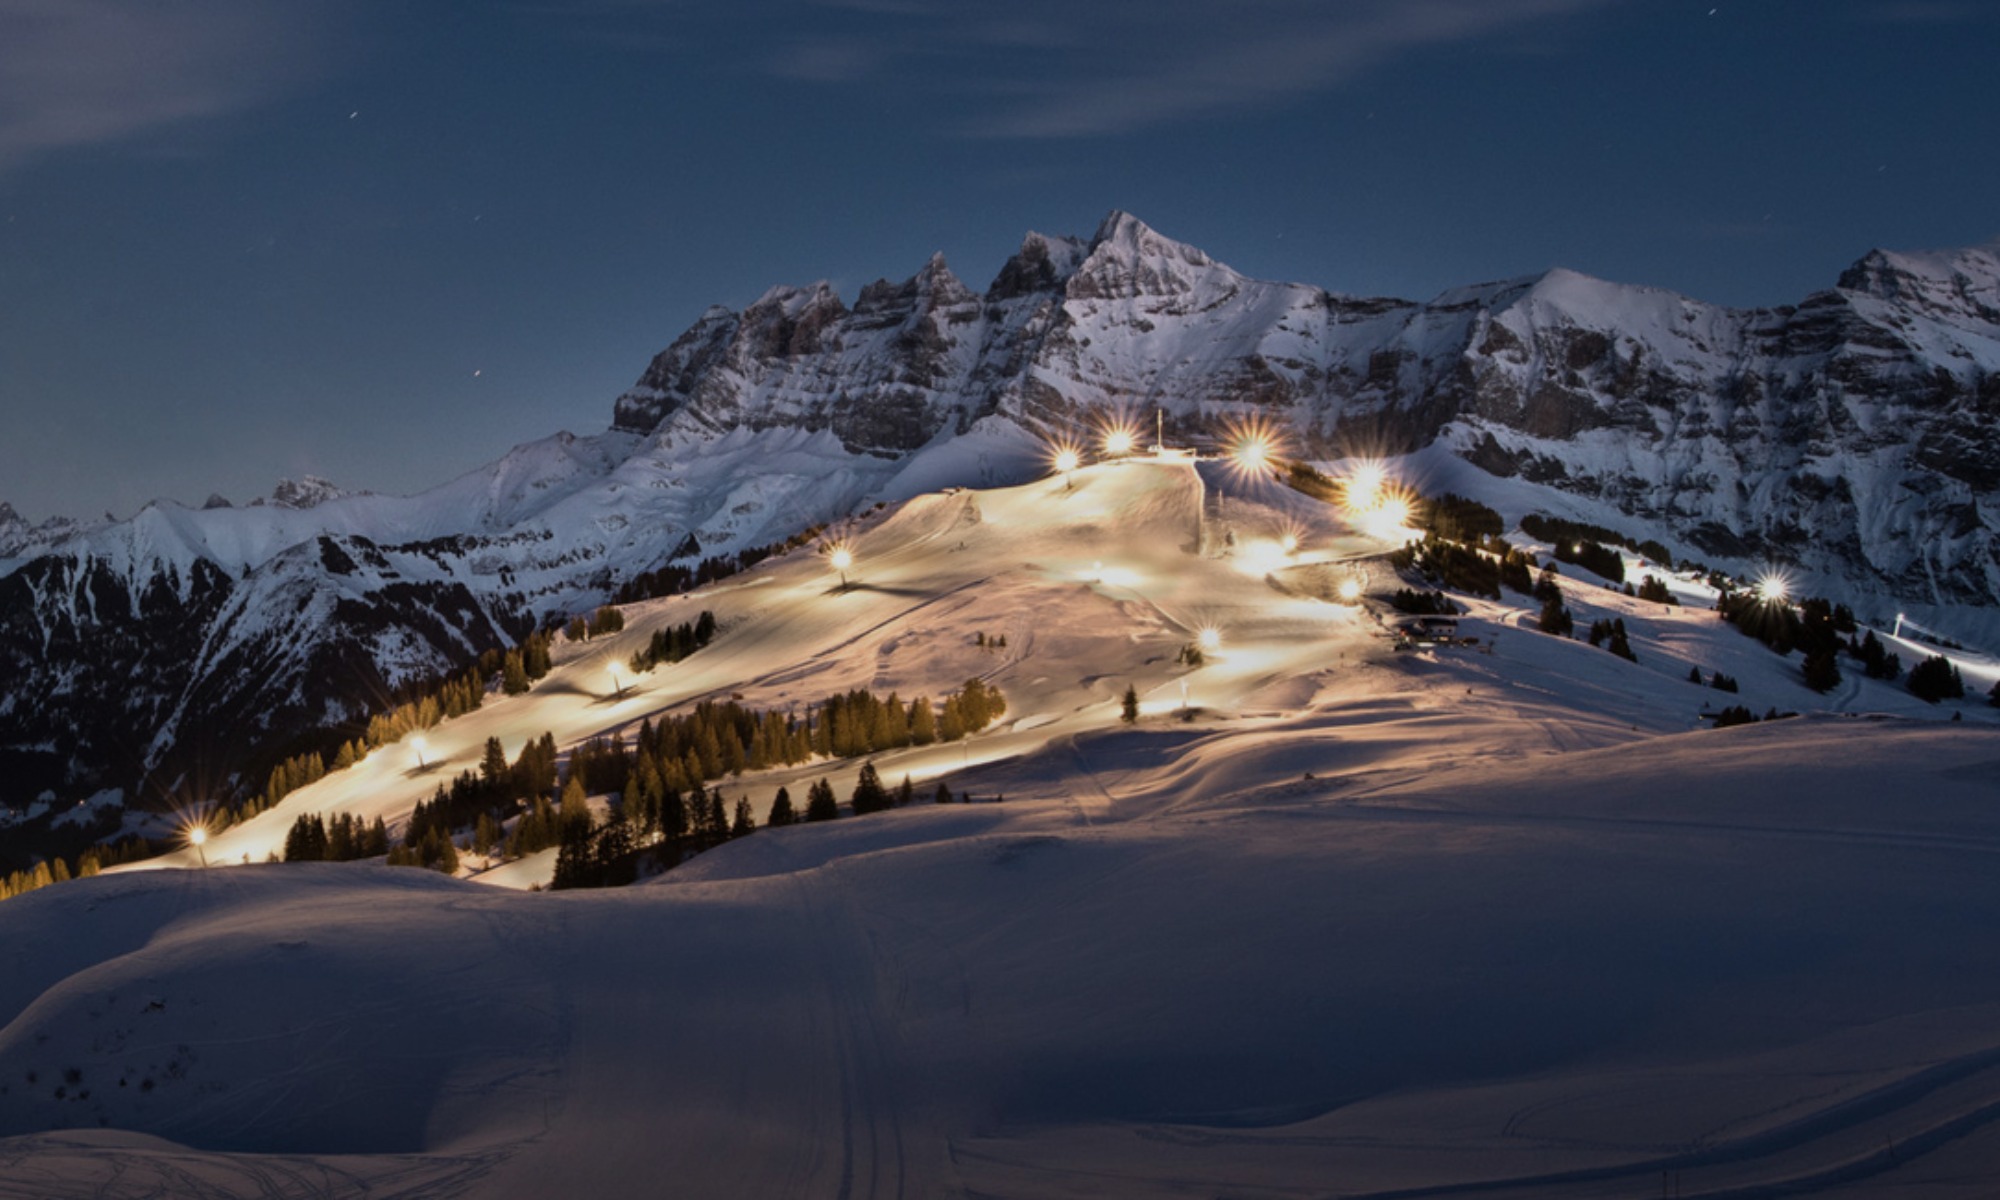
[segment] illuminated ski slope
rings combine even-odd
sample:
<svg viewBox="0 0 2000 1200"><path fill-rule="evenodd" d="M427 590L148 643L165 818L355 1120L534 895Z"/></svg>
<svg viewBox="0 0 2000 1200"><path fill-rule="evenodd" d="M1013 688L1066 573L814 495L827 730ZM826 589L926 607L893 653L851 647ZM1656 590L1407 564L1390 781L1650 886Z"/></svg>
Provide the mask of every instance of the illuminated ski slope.
<svg viewBox="0 0 2000 1200"><path fill-rule="evenodd" d="M1231 481L1217 465L1133 461L1004 491L929 495L856 524L849 588L807 551L695 596L633 607L623 635L567 649L537 689L431 731L422 770L406 745L386 749L209 844L210 861L261 860L299 811L399 815L497 735L510 750L547 728L565 745L709 694L786 707L854 686L936 696L977 674L1008 695L1006 719L969 742L880 756L880 768L1006 802L930 806L754 834L633 889L533 895L357 863L129 873L48 888L0 906L0 1196L478 1195L1041 1196L1650 1195L1668 1175L1686 1196L1760 1188L1834 1195L1939 1194L2000 1169L2000 960L1989 935L2000 912L2000 754L1986 709L1925 707L1897 687L1853 678L1830 697L1702 607L1669 609L1565 579L1575 619L1625 618L1640 662L1534 632L1526 599L1474 604L1460 628L1478 647L1398 653L1365 610L1313 598L1377 548L1312 501ZM723 622L712 646L617 692L608 672L659 627L706 609ZM1699 710L1732 703L1806 711L1799 720L1708 731ZM810 765L722 784L758 800L827 770ZM1200 669L1176 661L1205 625L1223 640ZM1691 666L1738 677L1736 696L1688 683ZM1117 714L1128 681L1147 699L1136 728ZM1258 548L1290 527L1300 544L1290 561Z"/></svg>

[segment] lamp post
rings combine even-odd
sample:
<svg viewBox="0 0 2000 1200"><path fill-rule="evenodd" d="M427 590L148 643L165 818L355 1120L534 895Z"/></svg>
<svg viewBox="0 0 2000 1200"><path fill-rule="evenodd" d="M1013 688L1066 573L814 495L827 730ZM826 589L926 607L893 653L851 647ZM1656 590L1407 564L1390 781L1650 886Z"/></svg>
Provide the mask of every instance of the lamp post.
<svg viewBox="0 0 2000 1200"><path fill-rule="evenodd" d="M614 699L622 698L623 686L616 664L607 665L607 670L612 686Z"/></svg>
<svg viewBox="0 0 2000 1200"><path fill-rule="evenodd" d="M419 770L426 770L428 765L426 760L425 751L427 743L423 736L417 735L412 738L411 745L417 759Z"/></svg>
<svg viewBox="0 0 2000 1200"><path fill-rule="evenodd" d="M1074 448L1065 446L1058 449L1053 458L1053 463L1056 470L1065 475L1066 490L1074 488L1074 473L1080 465L1080 454Z"/></svg>
<svg viewBox="0 0 2000 1200"><path fill-rule="evenodd" d="M848 590L849 585L847 573L853 562L852 552L846 546L835 546L829 556L829 564L840 575L842 592Z"/></svg>
<svg viewBox="0 0 2000 1200"><path fill-rule="evenodd" d="M205 856L205 845L208 835L205 825L195 825L189 831L187 837L188 842L197 850L199 860L203 870L208 867Z"/></svg>

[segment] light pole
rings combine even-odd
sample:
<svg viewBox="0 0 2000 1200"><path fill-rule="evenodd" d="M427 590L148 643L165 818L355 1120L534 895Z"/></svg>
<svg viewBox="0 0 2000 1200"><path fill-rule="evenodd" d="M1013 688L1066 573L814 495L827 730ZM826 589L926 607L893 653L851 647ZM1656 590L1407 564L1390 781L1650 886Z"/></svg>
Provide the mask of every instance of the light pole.
<svg viewBox="0 0 2000 1200"><path fill-rule="evenodd" d="M208 835L208 831L204 825L196 825L188 832L188 841L197 851L199 860L203 869L208 867L205 856L205 845Z"/></svg>
<svg viewBox="0 0 2000 1200"><path fill-rule="evenodd" d="M612 664L607 666L607 672L610 678L613 689L613 699L622 698L623 687L616 664Z"/></svg>
<svg viewBox="0 0 2000 1200"><path fill-rule="evenodd" d="M832 568L839 574L841 581L841 591L846 591L849 587L847 572L852 565L854 559L851 552L846 546L836 546L829 555L829 562Z"/></svg>
<svg viewBox="0 0 2000 1200"><path fill-rule="evenodd" d="M426 741L422 735L412 737L412 748L416 756L419 770L426 770L428 765L425 757Z"/></svg>

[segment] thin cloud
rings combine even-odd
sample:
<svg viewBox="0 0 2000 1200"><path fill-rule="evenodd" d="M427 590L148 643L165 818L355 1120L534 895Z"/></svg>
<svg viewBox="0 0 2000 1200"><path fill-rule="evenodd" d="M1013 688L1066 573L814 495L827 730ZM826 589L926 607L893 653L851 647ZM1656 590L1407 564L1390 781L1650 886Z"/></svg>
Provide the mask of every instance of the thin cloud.
<svg viewBox="0 0 2000 1200"><path fill-rule="evenodd" d="M317 6L252 0L176 0L144 5L108 0L0 0L0 170L15 168L45 154L70 148L125 142L190 122L240 111L272 97L310 74Z"/></svg>
<svg viewBox="0 0 2000 1200"><path fill-rule="evenodd" d="M1605 7L1608 0L1350 0L1344 3L1308 3L1301 0L1266 0L1234 7L1235 22L1217 23L1210 5L1108 5L1109 15L1122 18L1071 55L1070 69L1030 83L1017 98L971 126L971 133L998 137L1051 138L1114 135L1184 119L1246 111L1346 85L1409 54L1431 47L1506 34L1557 17Z"/></svg>

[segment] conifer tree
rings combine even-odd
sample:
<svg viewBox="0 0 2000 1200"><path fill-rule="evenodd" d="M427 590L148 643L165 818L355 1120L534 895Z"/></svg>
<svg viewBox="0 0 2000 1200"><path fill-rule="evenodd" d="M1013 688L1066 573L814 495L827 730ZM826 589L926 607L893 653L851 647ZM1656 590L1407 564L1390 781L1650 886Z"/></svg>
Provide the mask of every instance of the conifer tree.
<svg viewBox="0 0 2000 1200"><path fill-rule="evenodd" d="M919 696L912 700L910 707L910 740L913 745L923 746L933 744L938 740L936 717L932 704L927 697Z"/></svg>
<svg viewBox="0 0 2000 1200"><path fill-rule="evenodd" d="M914 802L915 796L914 786L910 776L906 772L896 793L894 801L897 806L906 806Z"/></svg>
<svg viewBox="0 0 2000 1200"><path fill-rule="evenodd" d="M952 803L954 798L946 783L940 780L933 797L935 803L942 804Z"/></svg>
<svg viewBox="0 0 2000 1200"><path fill-rule="evenodd" d="M746 836L755 831L755 823L749 799L745 796L738 799L734 807L734 817L728 834L732 839Z"/></svg>
<svg viewBox="0 0 2000 1200"><path fill-rule="evenodd" d="M499 738L496 736L486 739L481 767L482 777L490 787L500 787L510 776L510 767Z"/></svg>
<svg viewBox="0 0 2000 1200"><path fill-rule="evenodd" d="M812 783L808 790L808 802L805 813L805 821L810 822L829 820L839 817L838 803L830 783L824 776Z"/></svg>
<svg viewBox="0 0 2000 1200"><path fill-rule="evenodd" d="M504 660L502 678L502 690L507 696L525 694L531 687L521 652L517 649L508 651Z"/></svg>
<svg viewBox="0 0 2000 1200"><path fill-rule="evenodd" d="M1129 684L1122 697L1121 708L1121 716L1123 721L1128 724L1134 724L1138 721L1140 713L1140 702L1135 686Z"/></svg>
<svg viewBox="0 0 2000 1200"><path fill-rule="evenodd" d="M772 828L788 826L795 823L796 817L788 790L782 785L778 790L772 804L766 823Z"/></svg>
<svg viewBox="0 0 2000 1200"><path fill-rule="evenodd" d="M856 816L877 812L889 807L889 796L872 761L864 763L851 796L851 804Z"/></svg>

